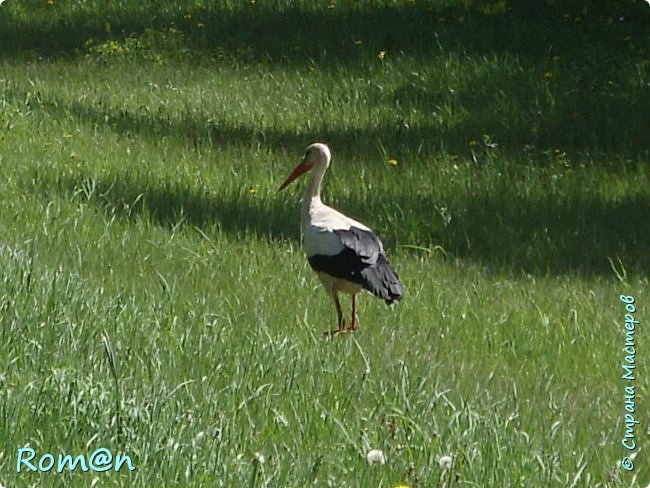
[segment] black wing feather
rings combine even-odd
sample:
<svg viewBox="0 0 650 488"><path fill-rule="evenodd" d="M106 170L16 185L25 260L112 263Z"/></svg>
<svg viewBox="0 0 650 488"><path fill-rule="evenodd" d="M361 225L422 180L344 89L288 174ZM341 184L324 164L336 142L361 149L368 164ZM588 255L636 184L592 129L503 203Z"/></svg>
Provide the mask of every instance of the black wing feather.
<svg viewBox="0 0 650 488"><path fill-rule="evenodd" d="M388 304L398 302L403 297L403 287L398 277L385 256L381 242L372 232L355 227L344 230L334 230L345 248L337 255L332 256L322 255L316 255L308 257L309 264L316 271L326 272L332 276L358 284L376 296L385 300Z"/></svg>

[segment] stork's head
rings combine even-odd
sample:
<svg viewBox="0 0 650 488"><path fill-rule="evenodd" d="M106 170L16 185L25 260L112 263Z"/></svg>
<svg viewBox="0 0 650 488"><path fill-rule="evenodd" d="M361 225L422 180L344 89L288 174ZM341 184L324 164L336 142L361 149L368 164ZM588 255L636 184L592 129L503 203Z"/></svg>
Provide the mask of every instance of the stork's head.
<svg viewBox="0 0 650 488"><path fill-rule="evenodd" d="M319 170L324 172L330 164L331 154L328 146L322 143L314 143L308 146L302 159L289 176L281 186L278 191L282 190L301 175L315 167Z"/></svg>

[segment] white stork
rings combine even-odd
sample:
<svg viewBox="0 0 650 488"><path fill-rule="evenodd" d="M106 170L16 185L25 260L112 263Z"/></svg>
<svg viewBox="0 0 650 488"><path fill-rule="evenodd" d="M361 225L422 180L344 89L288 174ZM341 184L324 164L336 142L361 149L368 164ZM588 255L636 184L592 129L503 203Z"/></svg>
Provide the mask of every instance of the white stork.
<svg viewBox="0 0 650 488"><path fill-rule="evenodd" d="M338 328L324 333L331 334L356 331L357 327L355 295L363 289L384 300L389 305L402 299L403 289L398 277L386 258L381 241L368 227L323 204L320 197L321 183L331 160L330 149L323 143L314 143L307 148L303 158L279 189L281 191L302 174L313 169L313 173L304 195L301 214L301 228L304 240L304 246L309 264L317 274L336 306L338 322ZM341 291L352 295L352 309L350 326L346 327L338 295Z"/></svg>

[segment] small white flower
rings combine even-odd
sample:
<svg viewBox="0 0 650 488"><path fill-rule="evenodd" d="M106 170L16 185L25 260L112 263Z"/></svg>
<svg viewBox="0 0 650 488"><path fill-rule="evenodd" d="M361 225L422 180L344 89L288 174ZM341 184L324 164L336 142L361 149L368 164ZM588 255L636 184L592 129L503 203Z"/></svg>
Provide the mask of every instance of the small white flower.
<svg viewBox="0 0 650 488"><path fill-rule="evenodd" d="M253 461L261 465L265 463L265 457L262 453L258 452L255 452L253 457Z"/></svg>
<svg viewBox="0 0 650 488"><path fill-rule="evenodd" d="M367 454L367 459L368 463L373 464L385 464L386 460L386 457L382 450L376 449L371 449Z"/></svg>
<svg viewBox="0 0 650 488"><path fill-rule="evenodd" d="M203 431L201 431L197 433L194 438L193 441L194 444L198 444L202 442L203 441L205 437L205 432Z"/></svg>
<svg viewBox="0 0 650 488"><path fill-rule="evenodd" d="M451 456L449 455L442 455L438 460L439 467L442 469L448 469L451 467L453 460Z"/></svg>

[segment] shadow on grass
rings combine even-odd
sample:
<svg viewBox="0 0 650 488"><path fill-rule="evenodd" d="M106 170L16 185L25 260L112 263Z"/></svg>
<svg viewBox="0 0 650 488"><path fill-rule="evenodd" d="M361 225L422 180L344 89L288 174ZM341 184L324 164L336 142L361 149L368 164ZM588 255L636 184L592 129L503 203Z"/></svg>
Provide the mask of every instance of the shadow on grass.
<svg viewBox="0 0 650 488"><path fill-rule="evenodd" d="M151 112L117 106L113 107L53 98L30 103L58 119L67 120L71 117L82 124L107 129L126 136L153 140L171 138L190 146L220 147L262 144L272 148L295 152L317 140L327 142L341 155L356 157L376 156L378 147L383 147L402 160L421 154L438 154L442 151L468 159L481 160L482 147L472 148L469 141L480 143L487 137L498 147L499 154L526 163L531 153L538 161L541 154L557 148L577 164L587 159L592 164L606 165L617 164L624 159L636 160L649 158L650 152L650 94L641 89L631 93L607 91L598 84L584 89L578 97L574 89L569 93L558 92L551 103L538 103L532 100L536 95L519 76L510 80L506 74L501 80L505 90L496 95L489 93L493 82L485 88L479 78L476 89L459 90L452 95L434 94L415 83L406 83L376 103L399 104L401 112L408 113L410 107L430 106L434 110L444 104L456 104L458 112L451 122L434 119L408 124L398 116L371 127L345 130L329 129L302 131L240 125L220 121L208 112L202 115L188 112L173 116L159 111ZM23 101L31 98L28 91L16 89L5 90L5 100ZM587 107L582 102L584 96L592 100Z"/></svg>
<svg viewBox="0 0 650 488"><path fill-rule="evenodd" d="M337 65L359 61L359 52L368 51L373 55L382 50L426 57L444 51L458 51L480 55L506 53L526 59L542 59L561 52L580 60L588 48L602 53L604 67L623 46L623 36L631 30L648 32L649 11L643 2L578 0L532 3L526 0L512 0L508 2L372 2L371 6L363 2L336 3L332 2L243 2L234 6L225 2L197 3L185 5L174 2L134 1L112 2L89 1L72 4L29 0L5 4L0 22L0 43L3 47L0 57L8 58L34 53L44 56L70 55L85 51L88 40L99 42L141 34L148 29L164 31L171 27L184 33L187 38L186 55L196 54L201 57L217 52L228 52L250 61L304 63L314 60L320 63Z"/></svg>
<svg viewBox="0 0 650 488"><path fill-rule="evenodd" d="M532 202L521 198L513 198L504 195L487 198L466 198L459 205L459 215L440 237L444 246L456 255L483 263L489 268L515 270L544 275L552 275L570 273L612 275L611 261L620 269L620 262L631 274L644 275L650 272L650 257L646 251L650 245L650 220L645 216L650 215L650 200L647 195L631 197L614 202L604 202L596 198L581 198L570 201L545 200Z"/></svg>
<svg viewBox="0 0 650 488"><path fill-rule="evenodd" d="M406 253L411 245L431 249L440 245L450 258L480 265L493 272L531 273L539 276L568 274L597 275L612 275L612 264L633 274L650 273L650 255L646 252L650 247L650 199L646 196L635 196L612 202L582 197L567 201L550 200L534 201L506 194L478 197L459 195L451 202L448 211L452 219L446 220L435 212L429 198L395 193L384 199L340 199L339 208L368 221L372 216L391 255L401 246ZM190 225L210 234L216 230L234 238L244 238L251 235L277 241L299 241L299 205L295 198L265 197L243 191L227 194L197 190L185 182L160 182L156 184L126 175L116 175L99 180L74 174L51 183L59 191L96 207L111 218L115 216L130 221L146 221L169 228ZM403 226L402 216L408 216L409 222ZM400 216L390 213L399 208Z"/></svg>
<svg viewBox="0 0 650 488"><path fill-rule="evenodd" d="M130 221L144 221L172 229L186 224L201 230L215 229L237 238L253 234L262 237L269 237L279 240L299 240L298 207L288 207L285 200L263 198L244 189L227 193L220 193L193 188L183 181L158 181L156 185L146 179L128 174L108 175L99 179L80 175L58 176L56 182L46 182L45 185L56 187L58 191L99 209L109 217L116 217Z"/></svg>

